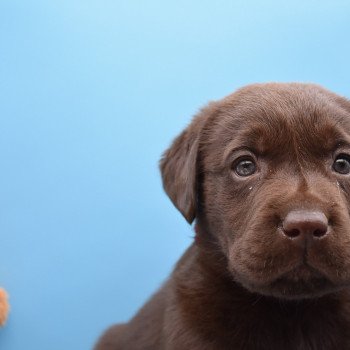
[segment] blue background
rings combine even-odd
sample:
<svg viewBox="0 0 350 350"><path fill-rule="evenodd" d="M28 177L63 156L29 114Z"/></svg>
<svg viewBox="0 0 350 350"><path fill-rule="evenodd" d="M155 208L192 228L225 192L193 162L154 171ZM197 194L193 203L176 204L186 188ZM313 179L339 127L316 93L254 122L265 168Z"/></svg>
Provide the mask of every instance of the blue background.
<svg viewBox="0 0 350 350"><path fill-rule="evenodd" d="M1 0L0 8L0 283L11 295L12 312L7 326L0 331L0 348L6 350L35 350L90 349L100 332L111 323L128 320L168 275L177 259L190 243L193 232L163 193L158 168L159 155L188 123L198 108L210 100L220 98L246 83L269 81L310 81L319 83L341 94L350 96L349 71L350 39L350 1L299 0L289 1L189 1L35 0L29 1Z"/></svg>

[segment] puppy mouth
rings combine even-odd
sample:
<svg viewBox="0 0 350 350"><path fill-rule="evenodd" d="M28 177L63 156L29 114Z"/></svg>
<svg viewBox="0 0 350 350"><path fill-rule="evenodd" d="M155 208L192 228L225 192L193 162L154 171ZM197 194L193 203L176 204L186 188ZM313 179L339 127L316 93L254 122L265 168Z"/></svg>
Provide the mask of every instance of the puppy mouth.
<svg viewBox="0 0 350 350"><path fill-rule="evenodd" d="M298 299L320 297L326 294L340 290L343 286L335 284L324 274L320 271L304 261L292 269L284 273L272 281L267 285L257 288L261 293L281 298L290 299Z"/></svg>
<svg viewBox="0 0 350 350"><path fill-rule="evenodd" d="M319 269L313 266L307 260L303 260L290 269L285 271L264 283L250 280L235 271L236 280L251 292L274 297L281 299L288 299L293 300L320 297L327 294L339 291L348 286L344 283L337 283L333 281L324 273Z"/></svg>

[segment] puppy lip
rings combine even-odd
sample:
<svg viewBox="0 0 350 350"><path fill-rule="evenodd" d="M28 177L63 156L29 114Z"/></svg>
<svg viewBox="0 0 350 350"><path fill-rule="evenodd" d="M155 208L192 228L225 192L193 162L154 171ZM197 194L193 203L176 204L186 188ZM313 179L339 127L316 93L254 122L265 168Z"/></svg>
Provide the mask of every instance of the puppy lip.
<svg viewBox="0 0 350 350"><path fill-rule="evenodd" d="M261 286L274 283L276 281L284 279L294 281L296 282L302 280L306 281L313 278L319 278L330 279L323 272L313 265L307 260L307 256L304 256L297 262L292 265L292 267L284 269L271 278L267 279L266 283L257 283L261 285Z"/></svg>
<svg viewBox="0 0 350 350"><path fill-rule="evenodd" d="M328 280L327 276L324 274L318 269L314 267L305 260L307 259L303 259L302 261L286 271L283 272L275 277L270 284L275 282L279 280L284 280L294 282L303 281L307 282L309 280L316 278L321 278L326 279Z"/></svg>
<svg viewBox="0 0 350 350"><path fill-rule="evenodd" d="M316 268L312 266L308 263L306 257L302 262L290 270L282 274L279 278L289 277L293 277L293 279L298 280L302 279L306 280L313 277L319 277L326 278L326 276L320 271Z"/></svg>
<svg viewBox="0 0 350 350"><path fill-rule="evenodd" d="M233 269L231 271L233 274L234 280L253 293L257 293L268 296L273 296L279 298L296 299L314 297L324 295L341 289L349 286L349 284L339 280L335 280L325 271L306 258L294 262L294 263L271 276L260 277L256 279L246 274Z"/></svg>
<svg viewBox="0 0 350 350"><path fill-rule="evenodd" d="M296 298L327 294L330 291L340 287L332 282L323 272L307 263L303 262L278 276L267 284L260 287L262 291L269 294L286 298Z"/></svg>
<svg viewBox="0 0 350 350"><path fill-rule="evenodd" d="M275 279L271 284L286 283L292 285L298 285L302 284L309 287L313 289L315 288L320 291L323 289L322 285L326 284L335 286L334 284L323 272L307 263L302 263L287 272L284 273ZM315 284L320 284L320 287L315 287Z"/></svg>

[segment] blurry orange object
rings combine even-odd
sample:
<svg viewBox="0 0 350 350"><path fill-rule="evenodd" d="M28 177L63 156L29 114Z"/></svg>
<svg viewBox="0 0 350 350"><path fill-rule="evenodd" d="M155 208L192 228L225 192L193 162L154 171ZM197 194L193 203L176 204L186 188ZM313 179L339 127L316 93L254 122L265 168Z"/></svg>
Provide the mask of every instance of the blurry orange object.
<svg viewBox="0 0 350 350"><path fill-rule="evenodd" d="M6 322L9 310L8 298L7 294L4 289L1 289L0 287L0 326L3 326L5 323Z"/></svg>

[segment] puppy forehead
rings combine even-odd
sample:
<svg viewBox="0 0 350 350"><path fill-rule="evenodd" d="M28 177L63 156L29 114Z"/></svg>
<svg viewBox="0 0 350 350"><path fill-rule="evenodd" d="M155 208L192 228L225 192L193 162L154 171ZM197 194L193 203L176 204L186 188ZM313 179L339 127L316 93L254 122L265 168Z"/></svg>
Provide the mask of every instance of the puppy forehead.
<svg viewBox="0 0 350 350"><path fill-rule="evenodd" d="M215 118L209 126L212 130L206 134L213 134L203 143L211 144L215 150L210 152L218 161L219 157L218 151L224 155L237 148L247 147L262 154L267 153L277 157L290 153L291 149L295 151L299 149L302 153L308 152L318 155L330 152L340 144L348 140L350 132L350 113L343 108L335 99L333 94L317 86L306 84L263 84L246 87L220 101L218 105L218 111Z"/></svg>

